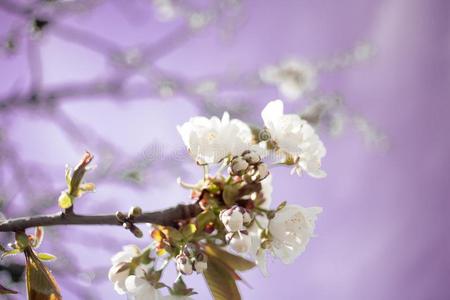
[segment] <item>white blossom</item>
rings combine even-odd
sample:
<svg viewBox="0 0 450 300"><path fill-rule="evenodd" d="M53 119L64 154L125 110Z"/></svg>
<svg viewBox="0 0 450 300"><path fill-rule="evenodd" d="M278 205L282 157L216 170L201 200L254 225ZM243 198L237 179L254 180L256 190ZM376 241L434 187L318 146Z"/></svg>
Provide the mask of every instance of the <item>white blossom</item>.
<svg viewBox="0 0 450 300"><path fill-rule="evenodd" d="M316 69L312 64L305 61L294 59L290 59L282 62L278 65L267 66L260 71L260 77L263 82L270 84L276 85L280 93L282 93L288 100L295 100L301 97L306 92L314 90L317 84L317 73Z"/></svg>
<svg viewBox="0 0 450 300"><path fill-rule="evenodd" d="M239 206L234 206L233 207L226 210L223 210L220 215L220 219L224 225L226 230L229 232L235 232L239 231L243 229L244 221L244 215Z"/></svg>
<svg viewBox="0 0 450 300"><path fill-rule="evenodd" d="M251 247L252 243L252 239L250 235L243 233L239 232L235 234L234 234L232 238L230 239L229 244L230 246L235 252L240 253L245 253L249 251Z"/></svg>
<svg viewBox="0 0 450 300"><path fill-rule="evenodd" d="M193 300L193 298L188 296L176 295L166 295L159 299L162 300Z"/></svg>
<svg viewBox="0 0 450 300"><path fill-rule="evenodd" d="M326 154L326 150L322 142L311 125L297 115L293 114L284 114L284 106L282 100L276 100L268 103L261 113L266 129L270 135L270 140L276 144L277 152L284 156L285 161L293 160L294 168L298 175L303 171L307 172L311 177L321 178L327 175L321 168L321 160Z"/></svg>
<svg viewBox="0 0 450 300"><path fill-rule="evenodd" d="M234 175L240 175L246 171L248 169L249 165L249 164L244 158L240 157L236 157L231 161L230 166L231 173Z"/></svg>
<svg viewBox="0 0 450 300"><path fill-rule="evenodd" d="M319 207L314 207L306 208L296 205L287 205L277 212L274 218L270 220L268 228L271 238L271 247L270 249L273 255L279 258L283 263L288 264L293 262L295 258L299 256L305 249L314 233L315 223L317 216L323 210Z"/></svg>
<svg viewBox="0 0 450 300"><path fill-rule="evenodd" d="M172 0L153 0L154 9L158 19L161 21L170 21L176 18L178 14L177 8L174 4Z"/></svg>
<svg viewBox="0 0 450 300"><path fill-rule="evenodd" d="M264 199L264 202L259 206L262 208L267 209L269 208L272 201L272 194L273 190L272 181L272 175L269 174L265 179L260 182L261 186L261 192Z"/></svg>
<svg viewBox="0 0 450 300"><path fill-rule="evenodd" d="M183 254L181 254L176 257L176 264L177 270L181 273L185 275L189 275L193 273L193 267L192 263L189 258L185 255Z"/></svg>
<svg viewBox="0 0 450 300"><path fill-rule="evenodd" d="M111 258L112 266L109 271L108 276L109 280L114 284L114 288L118 294L125 294L127 291L125 284L126 279L130 273L131 270L129 265L134 257L141 255L141 252L138 246L132 245L127 245L123 247L123 251L121 251L116 254ZM143 273L143 270L141 266L137 266L134 273Z"/></svg>
<svg viewBox="0 0 450 300"><path fill-rule="evenodd" d="M243 215L243 223L246 224L250 223L252 221L252 217L248 210L245 209L242 215Z"/></svg>
<svg viewBox="0 0 450 300"><path fill-rule="evenodd" d="M255 222L248 229L249 235L251 238L251 245L249 253L255 260L256 265L257 265L264 276L268 276L267 266L265 258L265 250L261 248L261 234L263 230L267 229L269 222L268 218L264 215L255 215ZM272 193L273 189L272 182L272 175L268 175L265 179L261 181L261 192L264 199L264 202L257 207L265 209L269 209L272 201Z"/></svg>
<svg viewBox="0 0 450 300"><path fill-rule="evenodd" d="M156 289L144 278L135 275L131 275L126 278L125 284L128 294L134 297L134 300L157 300L161 298L161 296L157 289Z"/></svg>
<svg viewBox="0 0 450 300"><path fill-rule="evenodd" d="M203 273L207 268L207 262L205 261L197 261L197 259L194 263L194 267L196 272L199 273Z"/></svg>
<svg viewBox="0 0 450 300"><path fill-rule="evenodd" d="M190 153L195 160L199 162L208 164L213 163L217 163L225 157L238 155L249 148L252 142L252 135L250 127L242 121L235 119L230 120L229 114L226 111L221 118L213 117L209 119L205 117L194 117L182 125L176 127Z"/></svg>

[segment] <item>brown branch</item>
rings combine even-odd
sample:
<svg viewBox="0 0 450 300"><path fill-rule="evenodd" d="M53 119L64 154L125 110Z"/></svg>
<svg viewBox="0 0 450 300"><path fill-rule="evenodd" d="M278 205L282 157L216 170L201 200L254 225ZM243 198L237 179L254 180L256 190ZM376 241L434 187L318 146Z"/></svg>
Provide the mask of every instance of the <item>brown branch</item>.
<svg viewBox="0 0 450 300"><path fill-rule="evenodd" d="M57 213L53 214L10 219L0 224L0 232L10 232L21 231L27 228L39 226L79 225L121 225L115 214L105 215L84 215ZM133 223L149 223L167 226L174 225L177 221L192 218L199 214L202 211L198 204L180 204L174 207L159 211L142 213L143 214L134 218Z"/></svg>

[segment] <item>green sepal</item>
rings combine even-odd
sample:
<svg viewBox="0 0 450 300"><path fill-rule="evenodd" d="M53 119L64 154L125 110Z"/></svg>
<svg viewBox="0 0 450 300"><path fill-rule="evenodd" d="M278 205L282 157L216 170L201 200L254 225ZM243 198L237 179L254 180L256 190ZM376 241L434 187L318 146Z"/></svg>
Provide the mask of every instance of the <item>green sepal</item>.
<svg viewBox="0 0 450 300"><path fill-rule="evenodd" d="M45 261L51 261L56 259L56 256L53 255L48 253L38 253L37 256L40 260Z"/></svg>

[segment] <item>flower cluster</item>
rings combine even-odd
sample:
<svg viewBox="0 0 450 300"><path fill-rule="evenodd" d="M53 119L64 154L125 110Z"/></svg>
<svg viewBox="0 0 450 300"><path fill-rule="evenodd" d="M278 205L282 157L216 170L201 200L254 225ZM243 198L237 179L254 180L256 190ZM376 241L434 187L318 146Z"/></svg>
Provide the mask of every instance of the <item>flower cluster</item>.
<svg viewBox="0 0 450 300"><path fill-rule="evenodd" d="M158 297L159 293L155 287L159 287L158 280L159 280L158 275L152 268L152 260L149 256L149 251L142 252L136 245L128 245L123 247L123 251L119 252L111 258L112 264L108 276L109 280L113 282L115 291L120 294L128 294L134 296L136 300L141 299L154 299Z"/></svg>
<svg viewBox="0 0 450 300"><path fill-rule="evenodd" d="M260 77L262 81L268 84L275 85L278 89L280 93L290 100L295 100L303 96L307 92L314 90L317 84L317 72L315 67L309 62L295 59L284 60L279 65L271 65L264 68L260 71Z"/></svg>
<svg viewBox="0 0 450 300"><path fill-rule="evenodd" d="M284 202L272 209L272 176L269 168L273 164L291 166L296 174L306 173L313 177L325 177L325 172L321 170L321 161L326 152L323 144L311 126L297 115L284 113L282 100L269 102L262 112L264 127L257 129L237 119L230 119L228 113L224 113L222 118L195 117L177 128L188 150L198 165L203 166L204 173L202 179L192 185L178 180L181 186L190 190L192 201L200 211L196 215L176 220L169 226L154 225L150 233L153 242L143 252L136 246L127 246L112 258L113 265L110 271L109 277L118 293L131 295L138 299L160 299L168 296L162 296L161 289L167 288L171 297L188 297L196 293L184 284L182 278L196 273L204 276L215 299L238 291L235 282L241 278L236 271L245 271L257 265L267 275L266 255L270 254L287 264L292 263L306 248L314 232L316 218L322 209L318 207L306 208ZM173 261L178 275L172 287L160 282L161 273ZM273 162L270 157L276 158Z"/></svg>
<svg viewBox="0 0 450 300"><path fill-rule="evenodd" d="M266 129L270 134L268 142L282 157L282 162L288 165L294 165L293 171L300 175L302 171L307 172L310 176L319 178L327 176L321 168L321 160L326 154L326 150L322 142L311 125L297 115L291 114L284 114L284 108L282 100L277 100L269 103L262 112L262 116Z"/></svg>

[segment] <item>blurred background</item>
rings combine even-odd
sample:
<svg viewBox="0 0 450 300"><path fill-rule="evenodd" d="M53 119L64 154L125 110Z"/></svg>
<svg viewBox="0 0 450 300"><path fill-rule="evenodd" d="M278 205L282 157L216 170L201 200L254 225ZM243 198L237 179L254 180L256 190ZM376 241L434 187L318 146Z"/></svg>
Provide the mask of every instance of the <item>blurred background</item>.
<svg viewBox="0 0 450 300"><path fill-rule="evenodd" d="M317 223L317 236L294 264L286 266L275 260L269 264L270 278L264 278L257 269L243 274L252 288L240 284L243 299L450 299L450 235L449 135L450 121L450 2L446 0L343 0L339 1L141 0L0 0L0 211L7 218L57 211L57 197L64 188L64 165L75 165L86 148L94 153L97 168L87 176L98 185L96 193L85 196L75 204L78 213L110 213L137 205L149 211L189 201L189 194L175 183L178 176L189 182L196 181L199 171L186 152L175 127L196 115L221 115L226 109L233 116L261 126L260 111L269 100L284 98L288 112L301 114L315 125L328 150L322 166L329 176L321 180L289 175L288 169L274 169L274 204L285 200L305 206L322 206L324 210ZM128 242L146 246L150 237L139 240L120 228L78 226L47 229L42 251L56 254L58 260L48 263L61 286L65 299L122 299L107 279L110 257ZM24 299L23 256L0 261L0 282L8 287L20 290L21 294L8 299ZM201 276L190 276L186 282L200 292L196 299L210 299L209 294ZM12 240L12 234L1 233L0 240L3 246ZM172 282L176 272L168 273L165 281Z"/></svg>

